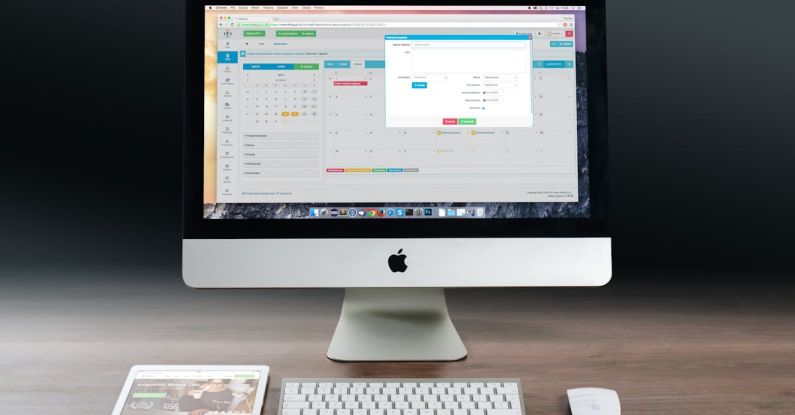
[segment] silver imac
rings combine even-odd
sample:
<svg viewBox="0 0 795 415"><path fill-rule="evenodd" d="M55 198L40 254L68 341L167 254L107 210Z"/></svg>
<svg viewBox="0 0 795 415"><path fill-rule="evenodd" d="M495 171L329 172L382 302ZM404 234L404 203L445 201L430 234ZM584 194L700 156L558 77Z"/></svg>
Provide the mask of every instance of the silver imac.
<svg viewBox="0 0 795 415"><path fill-rule="evenodd" d="M186 115L182 268L185 284L197 288L346 288L340 319L328 350L328 358L343 361L458 360L467 353L447 310L443 289L457 287L601 286L611 278L611 247L607 203L607 151L604 1L554 1L447 4L441 1L353 4L230 2L206 0L187 4Z"/></svg>

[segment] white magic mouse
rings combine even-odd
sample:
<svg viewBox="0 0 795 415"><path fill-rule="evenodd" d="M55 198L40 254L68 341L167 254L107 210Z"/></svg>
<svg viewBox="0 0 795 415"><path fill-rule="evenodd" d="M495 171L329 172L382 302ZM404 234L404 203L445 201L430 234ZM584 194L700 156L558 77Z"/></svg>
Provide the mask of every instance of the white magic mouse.
<svg viewBox="0 0 795 415"><path fill-rule="evenodd" d="M599 388L578 388L567 390L570 407L572 415L620 415L621 411L618 395L615 390Z"/></svg>

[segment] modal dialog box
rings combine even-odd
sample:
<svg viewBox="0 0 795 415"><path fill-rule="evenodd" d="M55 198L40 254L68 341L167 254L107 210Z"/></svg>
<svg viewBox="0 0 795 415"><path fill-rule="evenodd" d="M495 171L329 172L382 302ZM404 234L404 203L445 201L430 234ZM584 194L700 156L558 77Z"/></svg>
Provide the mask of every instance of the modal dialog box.
<svg viewBox="0 0 795 415"><path fill-rule="evenodd" d="M385 91L386 127L424 127L469 128L476 127L533 127L532 90L532 36L527 34L398 34L385 36Z"/></svg>

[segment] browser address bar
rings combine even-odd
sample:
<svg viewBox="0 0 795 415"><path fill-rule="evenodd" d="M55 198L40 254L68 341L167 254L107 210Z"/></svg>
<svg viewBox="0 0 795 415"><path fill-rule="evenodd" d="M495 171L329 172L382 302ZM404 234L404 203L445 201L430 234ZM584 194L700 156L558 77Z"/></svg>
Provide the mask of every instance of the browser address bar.
<svg viewBox="0 0 795 415"><path fill-rule="evenodd" d="M280 28L307 28L311 27L316 28L555 28L562 27L562 22L316 22L294 22L272 21L269 27Z"/></svg>

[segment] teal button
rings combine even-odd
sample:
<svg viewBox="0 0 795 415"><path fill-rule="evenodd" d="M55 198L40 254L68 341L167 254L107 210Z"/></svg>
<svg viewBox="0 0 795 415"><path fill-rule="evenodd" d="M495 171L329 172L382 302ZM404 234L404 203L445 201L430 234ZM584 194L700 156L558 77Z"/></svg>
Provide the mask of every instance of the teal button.
<svg viewBox="0 0 795 415"><path fill-rule="evenodd" d="M553 40L551 41L550 42L550 47L556 48L557 47L571 47L575 46L573 41L565 40Z"/></svg>
<svg viewBox="0 0 795 415"><path fill-rule="evenodd" d="M574 68L574 62L570 60L533 60L533 68L553 69L556 68Z"/></svg>

